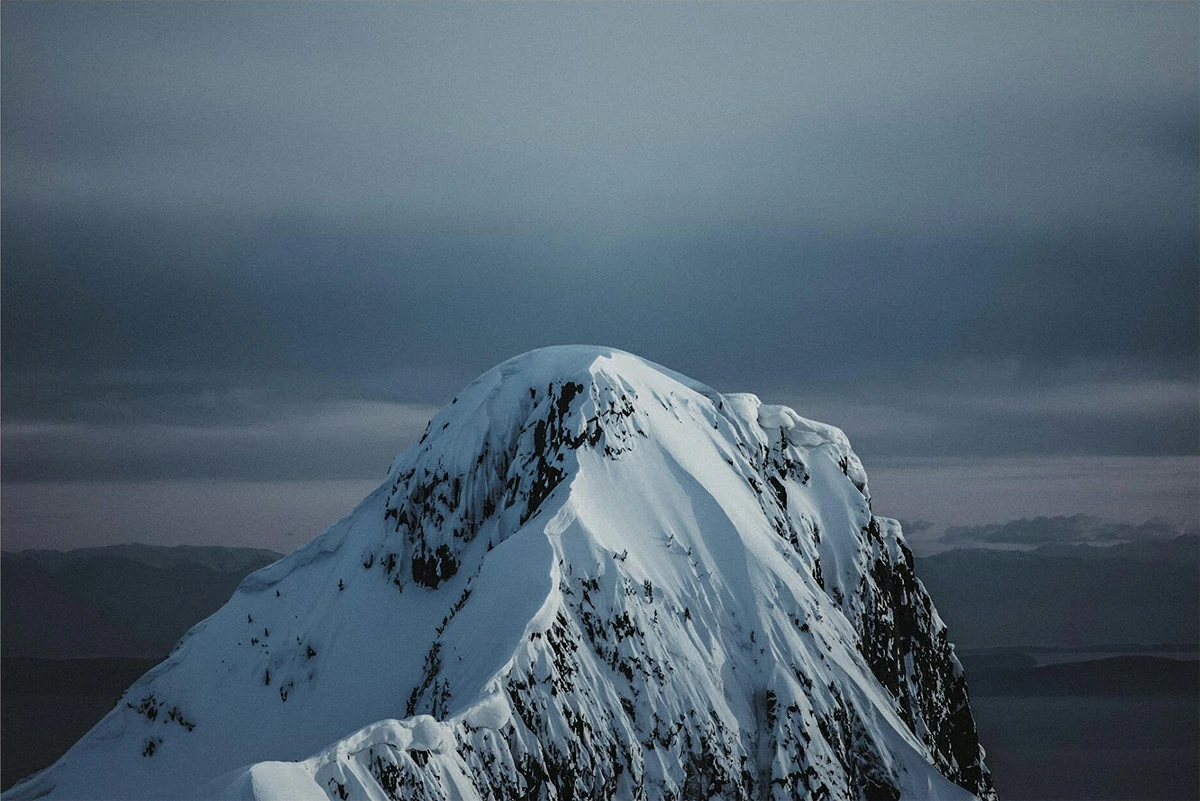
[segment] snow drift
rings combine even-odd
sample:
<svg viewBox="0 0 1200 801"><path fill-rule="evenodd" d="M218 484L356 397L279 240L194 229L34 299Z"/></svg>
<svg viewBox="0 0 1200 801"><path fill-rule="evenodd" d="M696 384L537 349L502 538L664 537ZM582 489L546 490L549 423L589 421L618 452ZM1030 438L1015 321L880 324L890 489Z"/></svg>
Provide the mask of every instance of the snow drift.
<svg viewBox="0 0 1200 801"><path fill-rule="evenodd" d="M600 347L556 347L527 353L486 372L433 418L424 437L395 461L384 484L312 543L248 577L225 606L186 634L170 657L131 687L113 710L56 763L10 790L6 799L61 798L428 799L899 799L994 797L960 667L895 521L872 516L866 473L842 432L746 394L725 395L629 354Z"/></svg>

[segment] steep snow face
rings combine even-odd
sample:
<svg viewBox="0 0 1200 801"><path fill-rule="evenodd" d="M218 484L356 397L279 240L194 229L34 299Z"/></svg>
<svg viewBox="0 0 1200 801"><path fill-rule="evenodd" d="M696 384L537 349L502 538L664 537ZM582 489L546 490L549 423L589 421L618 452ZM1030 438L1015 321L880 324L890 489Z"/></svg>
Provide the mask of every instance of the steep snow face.
<svg viewBox="0 0 1200 801"><path fill-rule="evenodd" d="M565 346L527 353L488 371L435 416L421 441L395 461L384 484L323 535L284 559L249 576L226 606L188 633L171 656L130 688L115 709L55 765L12 789L7 798L653 799L714 798L914 799L995 797L971 714L963 673L895 521L872 516L866 474L842 432L746 394L725 395L621 351Z"/></svg>

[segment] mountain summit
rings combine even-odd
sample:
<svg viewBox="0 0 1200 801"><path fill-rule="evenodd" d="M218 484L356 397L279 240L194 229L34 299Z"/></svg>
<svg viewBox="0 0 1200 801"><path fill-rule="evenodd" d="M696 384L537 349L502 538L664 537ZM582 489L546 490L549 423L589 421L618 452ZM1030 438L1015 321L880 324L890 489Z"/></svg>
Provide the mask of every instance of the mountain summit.
<svg viewBox="0 0 1200 801"><path fill-rule="evenodd" d="M964 675L895 521L872 516L866 473L842 432L746 394L726 395L620 350L578 346L541 349L509 360L482 375L434 417L421 441L395 460L383 484L327 532L285 558L248 576L225 606L185 635L169 658L133 685L113 710L54 765L11 789L6 798L477 799L958 799L995 797L968 701Z"/></svg>

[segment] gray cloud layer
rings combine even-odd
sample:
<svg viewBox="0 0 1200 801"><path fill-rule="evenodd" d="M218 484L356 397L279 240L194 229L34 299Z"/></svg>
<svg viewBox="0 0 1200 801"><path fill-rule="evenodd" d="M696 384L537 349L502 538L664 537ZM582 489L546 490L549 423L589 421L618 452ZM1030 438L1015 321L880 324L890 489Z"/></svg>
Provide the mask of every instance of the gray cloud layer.
<svg viewBox="0 0 1200 801"><path fill-rule="evenodd" d="M587 341L624 347L727 390L751 390L844 426L864 455L1191 454L1199 451L1200 267L1196 226L1200 154L1197 24L1191 5L715 5L35 4L16 1L3 5L3 360L4 480L220 476L272 478L366 476L412 438L416 419L501 358L544 344Z"/></svg>
<svg viewBox="0 0 1200 801"><path fill-rule="evenodd" d="M1084 514L1065 516L1024 518L997 524L970 526L954 526L947 528L943 536L945 543L953 545L1005 545L1036 546L1056 544L1088 544L1099 545L1173 538L1186 535L1197 536L1200 531L1196 526L1184 527L1163 518L1153 518L1139 524L1108 521Z"/></svg>

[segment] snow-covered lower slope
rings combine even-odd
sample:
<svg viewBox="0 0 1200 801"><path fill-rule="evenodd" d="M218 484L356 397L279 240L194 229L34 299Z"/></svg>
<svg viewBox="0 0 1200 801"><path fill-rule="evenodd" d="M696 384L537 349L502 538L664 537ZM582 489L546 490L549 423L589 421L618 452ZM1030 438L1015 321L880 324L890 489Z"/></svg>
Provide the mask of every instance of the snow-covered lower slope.
<svg viewBox="0 0 1200 801"><path fill-rule="evenodd" d="M534 350L488 371L435 416L421 442L396 459L384 484L318 539L247 578L227 605L188 633L171 656L129 689L117 707L52 767L13 788L5 798L488 799L877 799L992 798L993 792L969 706L963 673L895 522L872 515L865 472L841 431L746 395L725 395L626 353L590 346Z"/></svg>

